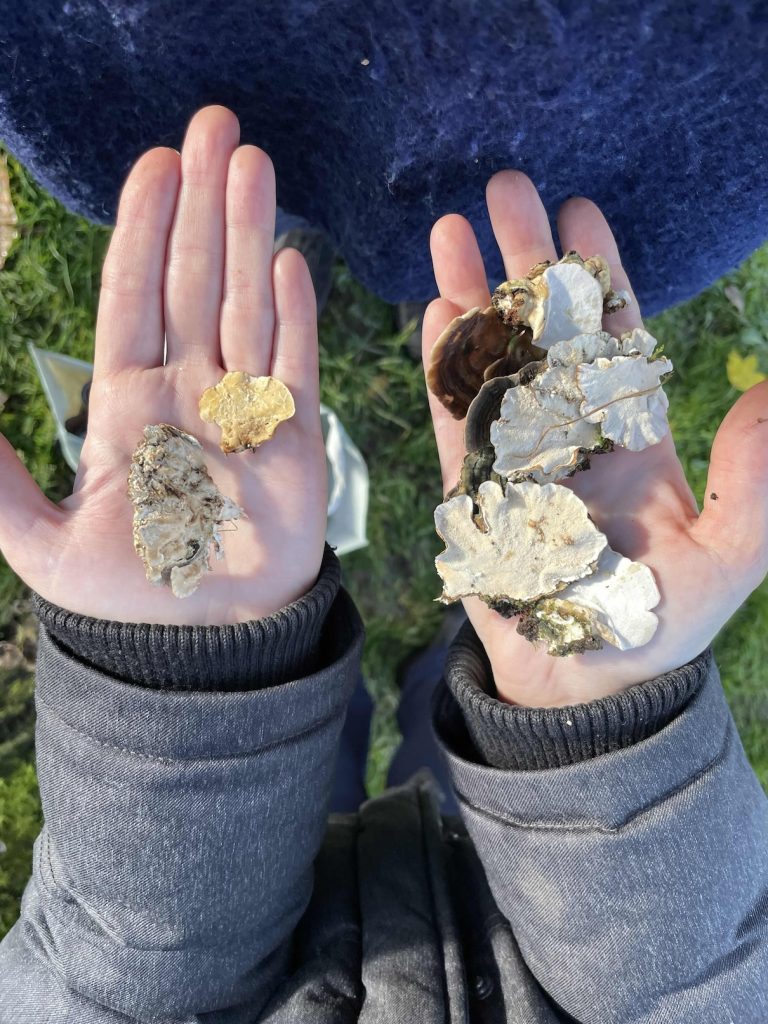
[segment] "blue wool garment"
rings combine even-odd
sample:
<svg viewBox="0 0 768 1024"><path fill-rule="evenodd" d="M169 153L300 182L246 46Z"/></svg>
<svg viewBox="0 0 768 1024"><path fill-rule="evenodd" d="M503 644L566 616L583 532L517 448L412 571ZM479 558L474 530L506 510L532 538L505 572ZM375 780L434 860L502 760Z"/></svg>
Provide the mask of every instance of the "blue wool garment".
<svg viewBox="0 0 768 1024"><path fill-rule="evenodd" d="M162 143L179 149L186 123L197 108L214 101L231 107L241 120L243 141L263 146L276 162L280 206L327 230L357 277L386 300L425 299L436 293L427 244L431 224L445 212L462 211L476 227L492 281L504 276L484 207L484 187L491 173L508 166L522 169L533 178L552 216L568 196L587 195L600 205L614 229L644 312L652 313L693 295L749 254L768 236L768 182L764 170L768 148L768 6L761 0L655 0L627 5L605 0L235 0L0 0L0 138L66 206L100 222L114 219L119 190L131 165L145 148Z"/></svg>

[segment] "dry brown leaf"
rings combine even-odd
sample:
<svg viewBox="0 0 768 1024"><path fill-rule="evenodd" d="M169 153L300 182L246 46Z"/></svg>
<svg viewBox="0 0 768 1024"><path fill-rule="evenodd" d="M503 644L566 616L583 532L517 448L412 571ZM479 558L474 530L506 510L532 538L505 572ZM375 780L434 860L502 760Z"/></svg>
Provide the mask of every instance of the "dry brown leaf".
<svg viewBox="0 0 768 1024"><path fill-rule="evenodd" d="M745 310L745 303L744 298L739 288L735 285L731 285L725 286L724 293L726 297L742 316Z"/></svg>
<svg viewBox="0 0 768 1024"><path fill-rule="evenodd" d="M18 218L12 200L7 162L7 158L1 158L0 163L0 270L4 265L13 242L18 236L16 228Z"/></svg>
<svg viewBox="0 0 768 1024"><path fill-rule="evenodd" d="M25 665L25 660L22 650L16 644L9 642L0 642L0 670L11 670Z"/></svg>

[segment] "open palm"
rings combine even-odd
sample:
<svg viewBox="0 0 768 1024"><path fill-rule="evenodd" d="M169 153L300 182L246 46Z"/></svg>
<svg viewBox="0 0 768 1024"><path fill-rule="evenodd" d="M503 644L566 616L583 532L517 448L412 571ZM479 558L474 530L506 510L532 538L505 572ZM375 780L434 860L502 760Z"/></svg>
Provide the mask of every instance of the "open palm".
<svg viewBox="0 0 768 1024"><path fill-rule="evenodd" d="M115 620L183 624L235 623L269 614L305 593L318 577L326 525L326 470L319 412L316 305L310 276L301 254L287 249L273 259L275 184L270 158L253 146L239 146L239 125L233 113L221 107L208 107L191 119L181 155L170 149L152 149L136 163L123 189L117 222L103 270L88 428L73 494L58 506L46 500L4 439L0 437L0 548L17 573L45 598L78 613ZM225 556L188 599L176 599L168 588L150 585L132 543L132 507L126 494L129 463L146 423L171 423L196 436L204 444L206 463L218 488L245 509L246 516L222 534ZM280 425L273 439L256 451L226 456L218 449L219 429L198 417L200 394L232 369L279 377L293 391L296 416Z"/></svg>
<svg viewBox="0 0 768 1024"><path fill-rule="evenodd" d="M577 656L554 658L516 633L516 619L506 620L475 598L465 600L465 608L489 656L500 696L526 706L566 705L612 693L680 666L702 651L768 570L768 515L763 493L768 470L768 381L745 394L725 418L713 447L705 506L700 515L670 438L642 452L619 450L592 458L592 468L565 481L588 505L590 513L614 549L653 568L661 594L658 631L646 646L623 653L611 647ZM425 365L437 337L452 318L475 306L487 307L490 299L484 267L473 231L465 219L452 214L436 222L431 240L434 269L441 295L426 311L423 334ZM508 278L522 277L536 262L558 259L544 208L532 182L519 172L501 172L489 182L487 197L489 212ZM558 216L558 231L564 252L573 248L585 257L601 253L610 263L614 287L631 291L612 233L598 208L587 199L573 199L564 204ZM463 429L430 393L430 402L446 492L456 483L464 452ZM605 329L616 335L642 325L634 295L631 307L605 318Z"/></svg>

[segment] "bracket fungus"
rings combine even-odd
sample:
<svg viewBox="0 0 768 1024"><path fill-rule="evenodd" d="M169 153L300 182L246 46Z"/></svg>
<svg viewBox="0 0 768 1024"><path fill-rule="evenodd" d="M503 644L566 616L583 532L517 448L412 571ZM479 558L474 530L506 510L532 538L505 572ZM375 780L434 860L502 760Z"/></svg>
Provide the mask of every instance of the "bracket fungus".
<svg viewBox="0 0 768 1024"><path fill-rule="evenodd" d="M532 269L526 277L503 282L492 295L492 304L502 321L512 329L531 328L533 345L546 349L552 344L585 333L600 332L603 315L624 308L629 302L628 293L611 290L609 267L604 258L596 255L585 261L573 250L556 263L543 262Z"/></svg>
<svg viewBox="0 0 768 1024"><path fill-rule="evenodd" d="M601 553L596 569L590 576L574 582L554 597L543 600L521 618L517 630L531 640L541 640L547 644L549 653L560 656L602 647L604 640L622 651L641 646L652 638L657 627L657 618L652 610L660 602L660 596L651 568L641 563L635 562L606 547Z"/></svg>
<svg viewBox="0 0 768 1024"><path fill-rule="evenodd" d="M584 260L573 250L555 264L544 262L533 268L525 278L504 282L494 292L491 305L484 309L477 306L449 323L433 346L426 373L428 387L456 419L462 419L485 381L516 373L529 363L542 358L550 344L580 335L601 332L602 315L622 309L629 301L628 293L611 290L608 264L600 255Z"/></svg>
<svg viewBox="0 0 768 1024"><path fill-rule="evenodd" d="M668 359L649 359L645 352L653 352L655 341L649 333L637 330L619 340L603 332L581 335L551 346L545 362L536 365L536 373L524 383L517 381L507 390L499 406L498 417L490 426L489 436L498 456L492 469L511 480L532 479L540 483L553 482L585 467L590 454L611 450L615 444L636 452L659 442L668 431L666 395L661 388L661 379L673 370ZM468 421L478 419L471 406ZM474 402L481 402L481 392Z"/></svg>
<svg viewBox="0 0 768 1024"><path fill-rule="evenodd" d="M196 590L203 575L210 571L209 548L212 542L218 559L224 556L219 532L221 524L239 518L245 513L238 505L219 491L209 474L204 461L202 445L196 438L169 424L145 425L142 440L134 451L128 481L128 494L134 508L133 523L134 546L145 567L147 579L155 585L168 584L177 598L187 597Z"/></svg>
<svg viewBox="0 0 768 1024"><path fill-rule="evenodd" d="M668 399L661 387L661 378L672 372L672 363L667 359L649 360L643 355L617 356L612 359L599 358L592 364L579 365L576 369L578 387L584 397L580 407L581 412L590 423L598 424L603 436L632 451L638 451L658 443L669 430L667 418Z"/></svg>
<svg viewBox="0 0 768 1024"><path fill-rule="evenodd" d="M527 605L590 573L607 541L588 516L586 507L574 493L562 487L525 483L507 486L506 492L494 481L484 481L478 489L475 503L470 495L460 494L437 507L435 514L437 531L446 544L446 551L437 557L436 564L444 585L442 600L447 603L462 597L478 595L492 605Z"/></svg>
<svg viewBox="0 0 768 1024"><path fill-rule="evenodd" d="M533 359L541 357L544 353L531 345L530 331L525 328L510 328L503 323L492 306L485 308L476 307L456 318L448 324L433 346L426 374L428 387L456 419L463 419L471 403L485 381L504 375L513 374Z"/></svg>
<svg viewBox="0 0 768 1024"><path fill-rule="evenodd" d="M622 650L644 645L653 637L659 621L652 610L661 599L651 569L610 549L579 496L556 482L590 466L590 456L620 446L635 451L657 444L667 434L667 398L660 385L673 368L670 360L657 356L655 339L641 327L616 338L602 328L603 315L621 308L629 301L627 293L612 291L608 263L598 255L585 260L572 251L555 264L539 264L524 278L502 284L493 295L493 309L527 361L509 371L505 356L484 366L482 384L477 366L456 386L450 373L442 373L442 388L459 387L457 403L447 394L437 396L455 414L465 410L465 456L458 484L435 511L436 528L447 548L435 561L443 583L442 602L475 595L504 616L519 615L518 631L530 641L544 643L550 654L561 656L600 648L607 642ZM475 310L452 323L443 334L443 353L459 342L451 357L451 373L460 373L480 320L488 331L490 310ZM432 387L437 370L434 363L428 381ZM493 337L503 337L494 324Z"/></svg>
<svg viewBox="0 0 768 1024"><path fill-rule="evenodd" d="M205 390L199 401L199 412L203 421L216 423L222 430L220 445L222 451L228 454L256 448L272 437L278 425L295 414L295 405L290 390L278 379L270 376L254 377L242 371L230 371L216 385Z"/></svg>

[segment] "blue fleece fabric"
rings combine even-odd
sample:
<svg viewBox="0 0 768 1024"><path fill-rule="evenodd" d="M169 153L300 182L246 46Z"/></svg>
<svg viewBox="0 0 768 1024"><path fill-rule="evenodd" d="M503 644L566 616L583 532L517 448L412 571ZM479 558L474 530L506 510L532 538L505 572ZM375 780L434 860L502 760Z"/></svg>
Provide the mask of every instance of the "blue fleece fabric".
<svg viewBox="0 0 768 1024"><path fill-rule="evenodd" d="M431 298L435 291L428 250L429 227L440 214L460 210L475 224L492 281L503 273L484 210L484 187L491 174L504 167L520 167L534 179L551 214L574 193L589 196L602 207L616 233L643 309L648 314L693 295L753 251L768 235L768 4L763 0L654 0L625 4L610 0L59 0L0 0L0 138L66 206L100 222L113 220L121 183L134 160L152 144L180 146L186 124L196 108L215 101L231 107L242 121L242 140L265 147L276 163L279 203L327 230L357 277L386 300Z"/></svg>

